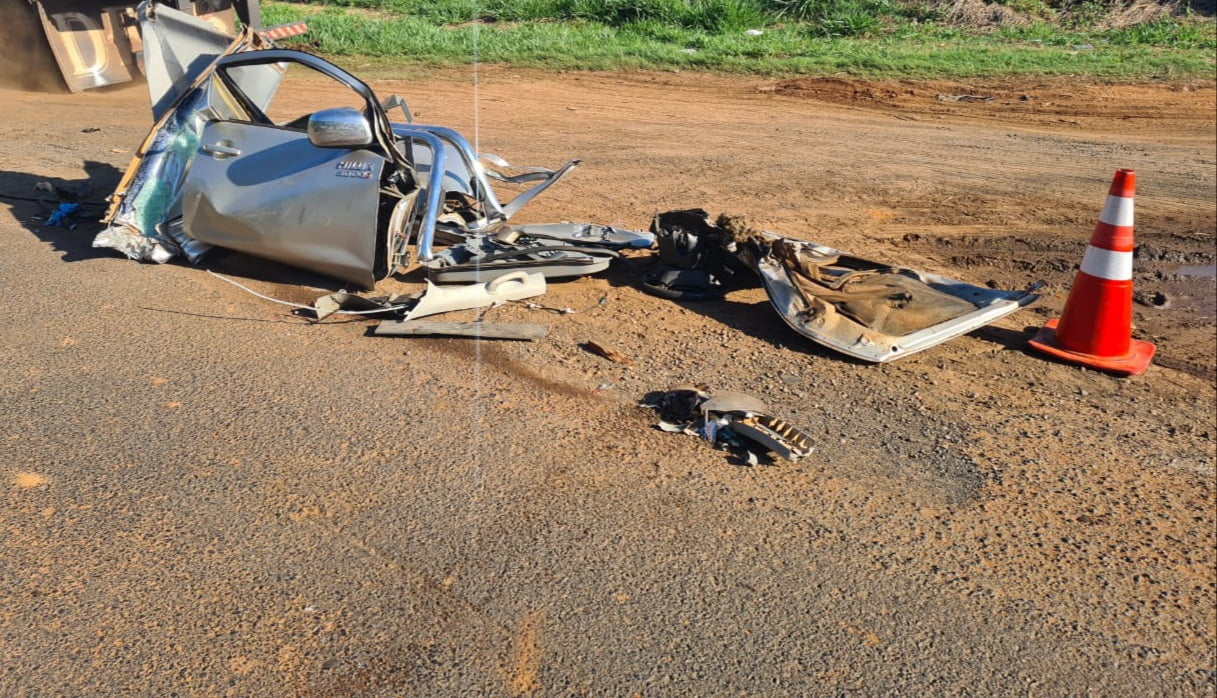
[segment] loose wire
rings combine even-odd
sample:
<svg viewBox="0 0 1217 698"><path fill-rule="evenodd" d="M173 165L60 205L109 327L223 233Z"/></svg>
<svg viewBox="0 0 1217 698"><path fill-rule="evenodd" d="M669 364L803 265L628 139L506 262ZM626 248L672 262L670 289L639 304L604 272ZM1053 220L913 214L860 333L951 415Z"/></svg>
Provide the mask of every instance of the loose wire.
<svg viewBox="0 0 1217 698"><path fill-rule="evenodd" d="M258 292L232 279L228 278L210 270L206 271L211 275L233 285L263 300L294 308L308 310L316 310L315 306L296 303L274 298ZM392 312L412 307L413 303L389 306L381 308L365 310L338 310L333 314L352 315L371 315L388 312Z"/></svg>

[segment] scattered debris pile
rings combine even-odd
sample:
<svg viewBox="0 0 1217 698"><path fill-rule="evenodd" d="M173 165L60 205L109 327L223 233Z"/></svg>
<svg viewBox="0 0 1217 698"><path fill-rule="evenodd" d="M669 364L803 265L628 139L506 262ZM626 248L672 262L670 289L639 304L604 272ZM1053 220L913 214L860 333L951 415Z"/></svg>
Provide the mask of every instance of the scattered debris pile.
<svg viewBox="0 0 1217 698"><path fill-rule="evenodd" d="M54 183L45 180L35 183L34 190L36 197L15 197L37 202L45 210L47 215L32 217L31 221L43 221L47 227L60 227L70 230L75 229L78 217L84 215L86 206L96 206L95 202L88 202L84 200L91 192L91 183L87 180L77 183L58 182Z"/></svg>
<svg viewBox="0 0 1217 698"><path fill-rule="evenodd" d="M496 155L475 153L470 143L452 128L415 123L406 101L395 95L381 102L364 82L321 58L301 52L270 48L267 40L248 29L233 37L173 8L146 3L140 7L140 30L150 44L173 48L149 55L150 96L156 121L116 191L94 246L115 248L133 258L163 262L181 253L195 263L213 247L229 248L313 271L366 288L417 261L427 269L428 288L421 298L391 307L403 322L448 311L489 306L545 293L545 281L602 272L625 249L659 248L657 264L643 275L641 288L657 296L681 301L719 298L731 290L761 283L781 318L798 333L832 349L866 361L883 362L909 355L996 320L1037 298L1030 292L990 290L926 272L870 261L815 243L752 230L738 220L721 215L714 223L702 208L657 214L648 233L589 223L510 225L513 214L580 164L576 158L555 170L513 166ZM284 120L274 107L286 71L309 71L345 86L366 105L362 111L346 107L322 109ZM332 300L313 309L320 320L330 312L380 314L373 308L345 309ZM490 182L529 187L503 205ZM397 109L407 122L391 123L387 111ZM441 284L470 284L452 290Z"/></svg>
<svg viewBox="0 0 1217 698"><path fill-rule="evenodd" d="M427 263L436 282L486 281L482 268L495 274L538 269L550 277L578 275L603 269L615 255L611 247L650 246L650 235L590 224L512 227L508 222L526 204L580 165L576 158L556 169L517 167L492 154L477 153L461 134L444 126L416 123L405 100L395 94L382 102L364 82L334 64L304 52L273 48L269 40L247 28L233 37L195 17L163 5L143 3L138 14L146 45L168 48L147 55L150 97L156 121L118 186L94 246L117 249L133 259L164 262L182 253L194 263L212 246L240 251L322 274L367 288L416 261ZM292 91L301 89L295 80L283 82L289 71L346 87L352 94L329 107L301 114L291 108ZM502 204L490 182L527 188ZM452 245L440 258L432 248L437 240ZM406 122L391 122L388 111L399 110ZM362 103L362 109L336 105L350 102Z"/></svg>
<svg viewBox="0 0 1217 698"><path fill-rule="evenodd" d="M728 232L711 224L707 212L701 209L685 209L661 213L655 216L650 228L658 243L658 260L644 275L642 281L642 289L652 295L673 300L710 300L720 298L732 290L757 285L757 278L748 265L738 258Z"/></svg>
<svg viewBox="0 0 1217 698"><path fill-rule="evenodd" d="M699 436L720 449L730 451L745 463L753 465L768 459L768 454L772 453L792 462L811 454L815 450L810 437L795 427L769 414L770 410L758 399L743 393L724 391L712 393L706 385L679 385L666 390L647 395L641 406L655 409L661 420L656 426L663 431Z"/></svg>
<svg viewBox="0 0 1217 698"><path fill-rule="evenodd" d="M650 294L676 301L711 301L739 288L762 286L779 316L793 330L819 344L863 361L886 362L920 351L999 319L1036 299L1033 286L1024 291L991 290L927 272L863 259L817 243L752 229L740 219L722 215L713 221L704 209L675 210L655 215L649 233L590 223L510 224L520 208L579 165L577 158L556 169L517 167L494 155L477 153L462 135L444 126L418 124L401 96L379 101L365 82L312 54L273 48L269 40L247 29L234 37L169 7L146 3L140 7L141 30L148 44L165 49L148 53L150 96L156 121L115 192L94 246L115 248L134 259L164 262L180 253L194 264L216 246L311 270L370 290L380 280L416 264L426 270L426 290L405 296L370 298L343 292L323 296L310 306L273 299L318 322L338 313L382 320L374 334L385 336L442 336L534 340L547 336L545 325L471 322L422 322L418 318L527 300L545 294L548 281L602 272L625 251L659 247L653 266L641 275L640 286ZM730 392L711 393L705 386L680 386L647 397L665 431L695 434L751 464L773 454L793 462L813 452L810 437L776 417L756 397ZM324 108L285 119L275 104L286 71L308 71L347 87L364 108ZM632 359L603 344L588 341L583 348L625 366ZM502 205L491 183L527 188ZM402 112L405 123L390 122L389 110ZM574 311L527 304L563 314Z"/></svg>
<svg viewBox="0 0 1217 698"><path fill-rule="evenodd" d="M507 226L496 234L462 237L460 243L450 246L427 263L428 278L437 283L456 283L490 279L517 271L535 271L550 279L576 277L604 271L613 260L620 257L618 250L629 248L650 248L654 243L654 236L642 232L586 223Z"/></svg>

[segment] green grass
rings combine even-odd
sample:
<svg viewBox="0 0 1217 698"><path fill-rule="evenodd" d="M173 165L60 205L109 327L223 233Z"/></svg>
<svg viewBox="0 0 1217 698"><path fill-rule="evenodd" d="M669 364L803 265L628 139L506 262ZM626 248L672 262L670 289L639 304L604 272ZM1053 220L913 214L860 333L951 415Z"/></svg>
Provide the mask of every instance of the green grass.
<svg viewBox="0 0 1217 698"><path fill-rule="evenodd" d="M316 0L313 5L265 2L262 13L266 25L305 19L310 31L302 40L316 52L334 56L367 56L434 66L468 64L472 59L476 32L478 59L483 62L566 69L694 69L772 75L830 73L872 77L974 77L1008 75L1078 75L1112 79L1176 79L1214 76L1217 43L1212 22L1170 18L1116 30L1067 29L1045 22L1017 29L982 31L940 25L887 0L788 0L768 0L767 6L744 0L488 0L479 3L479 24L473 25L473 3L444 0ZM752 28L764 30L759 37L744 33Z"/></svg>

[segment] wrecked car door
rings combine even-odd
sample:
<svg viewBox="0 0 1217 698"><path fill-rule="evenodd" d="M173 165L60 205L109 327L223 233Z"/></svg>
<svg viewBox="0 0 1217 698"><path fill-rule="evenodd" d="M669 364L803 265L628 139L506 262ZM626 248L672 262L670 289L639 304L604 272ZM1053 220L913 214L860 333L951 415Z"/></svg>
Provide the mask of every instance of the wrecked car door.
<svg viewBox="0 0 1217 698"><path fill-rule="evenodd" d="M387 119L369 87L338 67L308 54L283 49L225 56L217 63L215 75L247 108L249 120L223 119L207 122L201 133L198 153L184 184L182 202L184 232L192 239L290 264L370 288L396 266L396 258L405 245L407 216L393 209L411 207L415 191L411 167L394 147ZM242 91L242 72L274 65L286 75L266 108L258 108ZM304 73L299 84L315 91L317 80L341 83L344 97L326 98L328 109L297 114L291 108L302 103L316 106L307 93L290 94L294 76Z"/></svg>
<svg viewBox="0 0 1217 698"><path fill-rule="evenodd" d="M888 362L916 353L991 323L1038 299L1034 292L1042 281L1020 291L981 287L925 271L863 259L820 244L752 228L745 220L723 214L714 222L702 208L659 213L651 224L659 243L659 264L643 276L643 289L654 295L675 299L700 300L722 297L727 291L747 285L750 271L758 276L774 309L791 329L817 343L857 359L877 363Z"/></svg>
<svg viewBox="0 0 1217 698"><path fill-rule="evenodd" d="M111 205L102 221L106 227L94 238L93 247L116 249L132 259L164 262L176 255L178 244L168 232L167 224L180 216L181 189L197 151L198 140L203 124L214 119L248 119L246 107L227 91L223 82L214 79L214 61L183 89L170 108L162 113L140 146L110 199ZM177 27L190 25L187 16L157 4L156 15L145 15L141 24L143 34L160 43L174 43L178 36ZM222 55L231 55L256 49L265 43L252 30L246 29L229 44ZM273 92L275 72L262 72L248 75L256 91L269 97ZM149 60L159 55L151 52Z"/></svg>
<svg viewBox="0 0 1217 698"><path fill-rule="evenodd" d="M421 262L433 260L436 228L442 226L446 245L499 232L523 205L579 165L574 159L556 170L512 166L494 155L478 154L458 132L441 126L415 124L404 101L396 97L381 105L365 84L342 69L311 54L281 49L259 50L266 42L247 28L209 64L224 39L188 16L158 4L142 17L141 29L158 50L149 51L151 96L157 120L113 195L93 247L116 249L132 259L165 262L182 253L193 263L214 246L234 249L370 287L380 278L409 265L412 243ZM491 179L510 185L532 185L501 206L490 184ZM385 110L399 105L410 124L390 124ZM311 74L295 89L292 75ZM517 173L507 174L486 167L483 162ZM328 83L330 91L318 90L317 83Z"/></svg>
<svg viewBox="0 0 1217 698"><path fill-rule="evenodd" d="M200 150L187 180L183 201L184 229L192 239L295 265L368 287L376 281L376 240L379 182L385 160L365 150L329 150L312 145L304 135L288 130L219 120L203 127ZM300 191L310 191L308 199L301 199ZM321 180L328 186L315 186Z"/></svg>
<svg viewBox="0 0 1217 698"><path fill-rule="evenodd" d="M933 273L866 260L817 243L762 233L749 241L755 250L756 268L772 304L787 325L800 334L834 350L863 361L883 363L916 353L991 323L1036 300L1036 283L1022 291L993 289L970 284Z"/></svg>

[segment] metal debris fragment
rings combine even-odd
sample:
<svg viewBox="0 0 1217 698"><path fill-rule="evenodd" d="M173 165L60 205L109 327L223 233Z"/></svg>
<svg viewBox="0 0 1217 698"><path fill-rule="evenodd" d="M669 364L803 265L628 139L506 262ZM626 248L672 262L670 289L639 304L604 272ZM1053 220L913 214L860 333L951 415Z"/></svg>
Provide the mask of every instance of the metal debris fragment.
<svg viewBox="0 0 1217 698"><path fill-rule="evenodd" d="M318 298L313 304L316 314L316 320L320 321L342 310L351 311L365 311L360 314L379 314L375 311L386 313L394 312L396 309L394 305L382 300L364 297L341 291Z"/></svg>
<svg viewBox="0 0 1217 698"><path fill-rule="evenodd" d="M811 438L801 430L772 415L760 400L742 393L723 391L715 394L705 385L681 385L648 395L641 405L656 410L660 417L657 426L661 431L699 436L720 449L731 451L744 462L751 465L759 462L762 455L771 453L793 462L811 454L815 450Z"/></svg>

